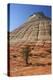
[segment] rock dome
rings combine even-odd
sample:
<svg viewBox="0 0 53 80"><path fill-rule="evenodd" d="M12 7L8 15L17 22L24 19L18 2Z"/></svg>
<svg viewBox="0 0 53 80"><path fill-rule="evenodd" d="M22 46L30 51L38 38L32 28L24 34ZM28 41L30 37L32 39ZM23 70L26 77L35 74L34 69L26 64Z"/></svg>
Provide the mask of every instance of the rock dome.
<svg viewBox="0 0 53 80"><path fill-rule="evenodd" d="M9 39L10 37L9 42L9 51L8 58L10 70L9 71L10 76L15 76L26 75L30 75L35 74L33 75L42 74L50 74L51 72L51 19L46 16L41 12L37 12L39 13L35 13L28 17L27 21L18 28L11 32L10 31ZM26 65L26 58L28 55L27 61L28 65ZM22 55L25 54L25 56Z"/></svg>
<svg viewBox="0 0 53 80"><path fill-rule="evenodd" d="M11 43L14 42L12 43L17 42L31 42L44 41L50 41L51 39L51 19L45 16L42 12L37 12L39 13L35 13L30 16L29 17L26 22L17 29L10 33L10 41Z"/></svg>

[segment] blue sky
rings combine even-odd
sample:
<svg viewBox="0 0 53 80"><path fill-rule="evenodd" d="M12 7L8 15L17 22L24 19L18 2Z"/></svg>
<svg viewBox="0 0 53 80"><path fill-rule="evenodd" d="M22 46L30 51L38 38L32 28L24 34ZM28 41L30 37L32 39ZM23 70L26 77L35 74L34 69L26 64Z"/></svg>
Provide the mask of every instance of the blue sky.
<svg viewBox="0 0 53 80"><path fill-rule="evenodd" d="M51 17L51 6L43 6L37 5L33 5L23 4L25 5L21 4L9 4L11 5L7 5L11 7L9 8L10 12L9 15L10 13L9 18L10 16L9 20L10 18L9 23L10 21L9 26L10 31L12 31L18 27L26 21L28 17L34 13L35 12L43 12L46 16Z"/></svg>

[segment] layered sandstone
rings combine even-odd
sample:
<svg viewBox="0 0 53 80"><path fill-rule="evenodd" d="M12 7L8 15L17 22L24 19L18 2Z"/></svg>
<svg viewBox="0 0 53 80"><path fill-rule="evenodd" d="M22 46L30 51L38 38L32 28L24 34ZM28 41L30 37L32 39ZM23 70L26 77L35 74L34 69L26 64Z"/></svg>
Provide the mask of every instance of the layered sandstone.
<svg viewBox="0 0 53 80"><path fill-rule="evenodd" d="M50 74L51 72L51 19L45 16L43 13L39 12L37 13L35 15L35 13L29 17L27 21L17 29L16 29L10 33L9 38L10 45L10 49L8 50L10 50L9 55L10 53L10 60L9 58L10 64L10 76L26 75L45 74ZM28 64L29 62L28 66L26 65L23 55L23 49L27 47L25 46L28 46L30 50L28 60Z"/></svg>

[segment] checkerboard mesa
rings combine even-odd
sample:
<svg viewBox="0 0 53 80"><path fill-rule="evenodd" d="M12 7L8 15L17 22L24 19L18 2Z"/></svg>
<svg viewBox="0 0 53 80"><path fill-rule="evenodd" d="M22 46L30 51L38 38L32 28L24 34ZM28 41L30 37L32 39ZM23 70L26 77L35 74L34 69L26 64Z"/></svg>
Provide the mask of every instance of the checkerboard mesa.
<svg viewBox="0 0 53 80"><path fill-rule="evenodd" d="M11 43L20 42L38 42L45 41L50 42L51 38L51 19L49 17L45 16L46 15L42 12L36 12L38 13L34 13L28 17L27 21L18 28L11 32L10 35L10 41Z"/></svg>
<svg viewBox="0 0 53 80"><path fill-rule="evenodd" d="M10 47L9 45L10 49L9 47L9 52L10 58L9 56L10 75L11 76L27 75L38 74L50 74L51 72L51 19L49 17L45 16L45 14L41 12L37 12L39 13L34 13L28 17L27 21L18 28L13 31L8 34L10 34L9 37L9 41Z"/></svg>

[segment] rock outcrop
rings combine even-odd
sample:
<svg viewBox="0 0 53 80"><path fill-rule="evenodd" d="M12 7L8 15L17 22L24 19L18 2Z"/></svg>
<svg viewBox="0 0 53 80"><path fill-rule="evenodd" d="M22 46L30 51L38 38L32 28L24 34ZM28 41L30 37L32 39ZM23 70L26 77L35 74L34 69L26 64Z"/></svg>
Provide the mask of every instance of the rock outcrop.
<svg viewBox="0 0 53 80"><path fill-rule="evenodd" d="M46 17L43 13L37 13L35 14L34 14L28 18L29 19L25 22L27 23L25 23L18 29L17 29L11 33L10 34L10 41L14 43L15 42L23 42L23 41L27 42L31 42L44 41L50 41L51 37L51 22L50 18Z"/></svg>
<svg viewBox="0 0 53 80"><path fill-rule="evenodd" d="M39 13L34 13L33 15L29 16L29 17L26 22L17 29L16 29L9 34L9 41L10 47L9 45L9 50L10 60L9 58L10 66L10 76L26 75L39 74L47 74L51 73L51 19L46 16L41 12L37 12ZM30 51L29 50L28 65L27 67L23 54L23 49L27 47L27 45ZM28 72L26 71L27 69L28 71ZM38 70L39 68L39 72Z"/></svg>

